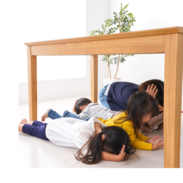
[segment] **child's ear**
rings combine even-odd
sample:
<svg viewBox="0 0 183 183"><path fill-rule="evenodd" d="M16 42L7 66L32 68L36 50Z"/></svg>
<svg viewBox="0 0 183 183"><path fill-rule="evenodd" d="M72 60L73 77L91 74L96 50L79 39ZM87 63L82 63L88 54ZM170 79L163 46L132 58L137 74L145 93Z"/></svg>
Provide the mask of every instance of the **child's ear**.
<svg viewBox="0 0 183 183"><path fill-rule="evenodd" d="M80 110L83 111L88 105L89 104L84 104L86 105L80 106Z"/></svg>
<svg viewBox="0 0 183 183"><path fill-rule="evenodd" d="M85 106L81 106L79 107L81 111L85 109Z"/></svg>
<svg viewBox="0 0 183 183"><path fill-rule="evenodd" d="M103 134L101 138L102 138L102 142L105 138L105 135Z"/></svg>

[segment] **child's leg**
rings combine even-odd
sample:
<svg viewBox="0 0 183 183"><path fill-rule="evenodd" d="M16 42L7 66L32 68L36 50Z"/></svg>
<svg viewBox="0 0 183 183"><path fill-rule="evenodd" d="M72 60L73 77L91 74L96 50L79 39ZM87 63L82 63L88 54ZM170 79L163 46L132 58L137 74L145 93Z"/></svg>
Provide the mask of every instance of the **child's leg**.
<svg viewBox="0 0 183 183"><path fill-rule="evenodd" d="M21 120L18 126L18 131L23 132L22 129L22 128L24 125L25 124L32 125L34 121L26 121L28 120L24 118L24 119ZM35 123L34 125L36 125Z"/></svg>
<svg viewBox="0 0 183 183"><path fill-rule="evenodd" d="M32 125L33 121L26 121L28 120L24 118L24 119L21 120L18 126L18 131L22 132L22 128L24 124L27 124Z"/></svg>
<svg viewBox="0 0 183 183"><path fill-rule="evenodd" d="M45 121L45 119L49 117L49 118L54 119L62 118L62 116L55 111L51 109L48 109L41 117L41 121Z"/></svg>
<svg viewBox="0 0 183 183"><path fill-rule="evenodd" d="M107 101L107 95L106 97L105 93L107 89L108 85L104 86L101 90L99 94L99 100L101 104L107 108L111 109L110 108L110 107Z"/></svg>
<svg viewBox="0 0 183 183"><path fill-rule="evenodd" d="M160 115L155 116L148 121L147 124L142 125L142 132L149 132L153 131L155 127L163 123L163 112L159 114Z"/></svg>
<svg viewBox="0 0 183 183"><path fill-rule="evenodd" d="M48 139L47 138L45 133L45 129L47 125L47 123L44 123L37 121L30 122L25 120L27 119L23 119L19 124L19 131L21 131L21 132L29 134L29 135L37 137L45 140L50 140Z"/></svg>
<svg viewBox="0 0 183 183"><path fill-rule="evenodd" d="M63 114L63 117L72 117L73 118L80 119L78 116L66 110ZM91 118L87 118L82 120L87 121Z"/></svg>
<svg viewBox="0 0 183 183"><path fill-rule="evenodd" d="M63 114L63 117L70 117L78 119L80 119L78 116L66 110Z"/></svg>

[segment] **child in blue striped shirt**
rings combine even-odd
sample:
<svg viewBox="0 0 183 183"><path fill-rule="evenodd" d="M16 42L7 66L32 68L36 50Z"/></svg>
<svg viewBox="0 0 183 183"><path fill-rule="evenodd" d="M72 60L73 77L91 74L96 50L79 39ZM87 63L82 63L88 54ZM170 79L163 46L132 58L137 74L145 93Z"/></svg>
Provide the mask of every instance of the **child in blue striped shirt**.
<svg viewBox="0 0 183 183"><path fill-rule="evenodd" d="M48 118L54 119L64 117L71 117L81 119L87 121L92 117L98 118L99 117L103 119L107 119L112 118L121 113L121 111L115 112L117 111L113 111L97 103L93 103L87 98L79 98L81 99L77 100L74 106L73 111L78 115L73 114L66 110L63 114L63 116L62 116L55 111L51 110L53 109L48 109L42 116L41 120L44 121L45 121L45 118L50 117Z"/></svg>

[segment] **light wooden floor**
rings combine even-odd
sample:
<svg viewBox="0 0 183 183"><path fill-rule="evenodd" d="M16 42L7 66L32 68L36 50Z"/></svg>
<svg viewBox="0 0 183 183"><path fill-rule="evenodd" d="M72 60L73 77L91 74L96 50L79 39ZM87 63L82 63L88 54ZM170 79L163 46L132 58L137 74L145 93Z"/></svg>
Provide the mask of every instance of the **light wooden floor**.
<svg viewBox="0 0 183 183"><path fill-rule="evenodd" d="M18 167L21 168L163 168L164 164L163 155L163 148L155 151L136 150L136 154L139 158L139 159L134 155L130 157L127 161L123 162L118 162L102 161L95 165L86 165L80 162L75 159L73 154L77 152L77 149L61 147L55 145L50 142L18 132L18 161L19 159ZM38 103L38 119L39 121L41 116L49 107L55 110L61 114L66 110L70 110L71 111L75 101L81 97L75 97L71 98L47 101ZM24 105L19 105L19 122L23 118L29 118L28 113L28 104ZM183 168L183 115L182 113L181 142L181 158L180 167ZM144 134L151 137L158 134L163 139L163 132L161 129L160 131L156 131L152 133ZM47 119L46 122L50 123L50 119ZM90 96L84 96L89 97Z"/></svg>

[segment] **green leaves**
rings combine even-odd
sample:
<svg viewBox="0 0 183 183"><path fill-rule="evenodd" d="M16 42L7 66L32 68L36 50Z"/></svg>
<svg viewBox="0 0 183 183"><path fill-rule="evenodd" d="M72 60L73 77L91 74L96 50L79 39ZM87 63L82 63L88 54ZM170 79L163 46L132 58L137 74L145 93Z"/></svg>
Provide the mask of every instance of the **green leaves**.
<svg viewBox="0 0 183 183"><path fill-rule="evenodd" d="M120 58L119 63L123 63L127 60L125 58L129 56L133 56L135 54L124 54L120 55ZM113 56L112 60L113 58L113 64L117 64L116 65L118 64L119 55L112 55L114 56L111 55L112 58Z"/></svg>
<svg viewBox="0 0 183 183"><path fill-rule="evenodd" d="M102 25L102 29L94 30L90 32L90 36L100 35L116 33L118 29L118 33L129 32L131 28L136 20L136 19L133 15L133 13L128 12L127 7L128 9L129 4L128 4L123 7L122 3L120 4L120 8L119 15L117 12L113 12L113 18L106 19ZM102 60L102 61L106 61L108 64L109 67L110 65L111 64L118 64L118 57L120 56L112 55L103 55ZM129 56L133 56L133 54L121 54L120 57L119 62L122 63L126 61L126 59L125 58Z"/></svg>
<svg viewBox="0 0 183 183"><path fill-rule="evenodd" d="M105 27L109 27L113 25L113 20L112 19L108 19L104 21L106 23Z"/></svg>
<svg viewBox="0 0 183 183"><path fill-rule="evenodd" d="M114 28L110 28L107 33L108 34L110 34L116 32L116 30L119 28L115 27L112 27Z"/></svg>
<svg viewBox="0 0 183 183"><path fill-rule="evenodd" d="M109 68L110 64L113 64L113 59L111 58L110 60L111 55L103 55L102 57L102 61L108 62L108 66Z"/></svg>
<svg viewBox="0 0 183 183"><path fill-rule="evenodd" d="M102 31L98 29L99 30L95 30L90 32L90 36L99 35L104 35L105 33L105 31Z"/></svg>
<svg viewBox="0 0 183 183"><path fill-rule="evenodd" d="M133 14L132 13L128 13L128 16L131 18L133 18Z"/></svg>
<svg viewBox="0 0 183 183"><path fill-rule="evenodd" d="M124 6L126 7L123 8L123 11L130 5L128 4ZM122 7L122 2L121 5Z"/></svg>

